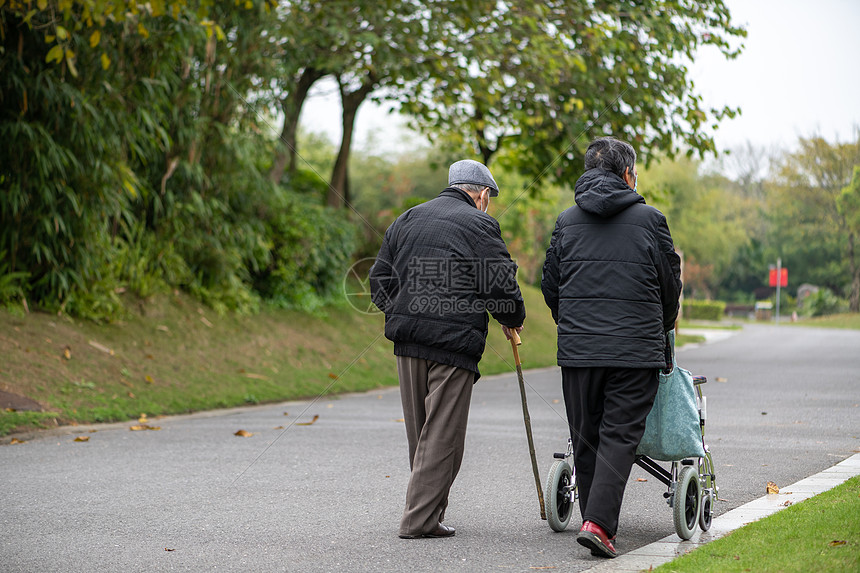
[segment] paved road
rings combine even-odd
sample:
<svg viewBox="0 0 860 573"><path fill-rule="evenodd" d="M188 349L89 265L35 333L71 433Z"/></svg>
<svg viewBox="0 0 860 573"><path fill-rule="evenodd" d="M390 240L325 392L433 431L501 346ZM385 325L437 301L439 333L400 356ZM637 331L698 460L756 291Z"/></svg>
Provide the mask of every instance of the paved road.
<svg viewBox="0 0 860 573"><path fill-rule="evenodd" d="M562 571L583 571L597 562L574 541L576 523L563 533L554 533L540 520L528 456L515 374L482 379L474 394L465 462L454 488L446 522L458 528L455 539L402 541L395 536L408 476L408 462L397 389L331 399L153 420L162 430L130 432L127 424L51 432L19 445L0 447L0 570L5 572L180 571L527 571L532 567L552 567ZM860 447L860 332L752 325L728 339L679 351L680 365L708 377L708 432L724 500L716 505L718 515L764 494L766 481L787 485L847 458ZM625 499L617 548L623 553L673 533L672 516L661 495L665 488L636 467ZM529 401L541 470L546 475L553 453L567 444L558 369L528 370ZM309 422L314 414L320 417L312 426L288 426L293 421ZM240 428L255 434L249 439L233 436ZM521 354L528 367L528 338ZM79 435L88 435L89 442L73 442Z"/></svg>

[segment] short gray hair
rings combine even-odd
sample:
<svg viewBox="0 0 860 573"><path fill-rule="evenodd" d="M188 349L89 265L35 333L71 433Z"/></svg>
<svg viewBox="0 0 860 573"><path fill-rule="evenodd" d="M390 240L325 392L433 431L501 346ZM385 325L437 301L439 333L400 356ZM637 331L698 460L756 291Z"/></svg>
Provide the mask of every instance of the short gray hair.
<svg viewBox="0 0 860 573"><path fill-rule="evenodd" d="M632 175L636 160L636 152L630 144L611 137L603 137L590 142L585 155L585 169L589 170L597 168L611 172L623 178L627 167Z"/></svg>
<svg viewBox="0 0 860 573"><path fill-rule="evenodd" d="M468 193L481 193L485 189L490 186L484 185L468 184L464 183L462 184L453 185L451 186L460 189Z"/></svg>

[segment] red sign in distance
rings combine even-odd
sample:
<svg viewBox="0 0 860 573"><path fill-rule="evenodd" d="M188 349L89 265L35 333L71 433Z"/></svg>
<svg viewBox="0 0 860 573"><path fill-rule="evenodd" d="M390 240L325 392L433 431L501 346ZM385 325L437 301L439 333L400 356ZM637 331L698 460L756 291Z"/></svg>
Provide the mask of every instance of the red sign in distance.
<svg viewBox="0 0 860 573"><path fill-rule="evenodd" d="M780 270L779 287L788 287L788 273L787 268L781 268ZM772 267L769 271L769 287L777 287L777 269Z"/></svg>

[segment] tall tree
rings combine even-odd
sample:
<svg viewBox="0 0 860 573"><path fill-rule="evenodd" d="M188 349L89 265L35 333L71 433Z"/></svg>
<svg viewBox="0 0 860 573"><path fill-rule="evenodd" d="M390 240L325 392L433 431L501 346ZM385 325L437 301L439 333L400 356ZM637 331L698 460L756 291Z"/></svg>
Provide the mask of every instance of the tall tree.
<svg viewBox="0 0 860 573"><path fill-rule="evenodd" d="M837 292L854 293L853 285L857 267L856 253L852 252L856 241L856 215L853 210L853 175L855 166L860 165L860 129L849 143L831 143L821 137L800 138L798 150L785 155L773 184L768 192L768 214L774 224L770 242L781 253L784 264L795 270L794 274L802 280L825 286Z"/></svg>
<svg viewBox="0 0 860 573"><path fill-rule="evenodd" d="M840 195L837 199L837 209L844 221L847 235L846 240L846 256L848 261L851 280L849 295L849 308L851 312L860 312L860 260L858 256L860 237L860 165L854 165L852 181L843 188Z"/></svg>
<svg viewBox="0 0 860 573"><path fill-rule="evenodd" d="M516 150L507 157L522 172L534 178L569 182L580 172L582 153L592 137L609 133L629 140L645 155L657 150L671 154L681 146L703 154L716 148L705 127L737 111L730 108L703 110L700 96L695 93L686 65L701 46L716 46L730 59L739 53L730 44L747 33L731 23L729 11L721 0L701 1L647 0L640 2L581 2L577 0L530 1L510 0L497 2L469 2L445 8L450 33L443 47L446 58L435 61L425 77L401 92L405 112L416 116L416 125L434 137L445 139L490 161L503 147Z"/></svg>

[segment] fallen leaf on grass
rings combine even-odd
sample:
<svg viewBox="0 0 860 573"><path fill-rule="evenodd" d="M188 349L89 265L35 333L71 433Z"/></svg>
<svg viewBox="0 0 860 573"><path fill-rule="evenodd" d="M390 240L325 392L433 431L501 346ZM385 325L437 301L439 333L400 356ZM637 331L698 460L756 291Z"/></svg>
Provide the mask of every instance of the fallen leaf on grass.
<svg viewBox="0 0 860 573"><path fill-rule="evenodd" d="M235 436L244 437L250 437L254 435L254 434L245 430L241 429L234 433Z"/></svg>
<svg viewBox="0 0 860 573"><path fill-rule="evenodd" d="M89 436L79 436L74 439L75 442L86 442L90 440Z"/></svg>
<svg viewBox="0 0 860 573"><path fill-rule="evenodd" d="M245 372L244 377L253 379L264 380L269 380L269 378L264 375L253 373L246 373Z"/></svg>
<svg viewBox="0 0 860 573"><path fill-rule="evenodd" d="M145 378L145 382L148 384L152 384L154 383L154 379L149 375L146 375Z"/></svg>
<svg viewBox="0 0 860 573"><path fill-rule="evenodd" d="M773 482L769 481L766 486L766 490L767 494L778 494L779 492L779 487Z"/></svg>
<svg viewBox="0 0 860 573"><path fill-rule="evenodd" d="M213 325L206 317L202 316L201 315L200 320L201 322L208 327L212 329Z"/></svg>
<svg viewBox="0 0 860 573"><path fill-rule="evenodd" d="M158 325L157 328L157 330L164 332L169 332L169 328L165 325Z"/></svg>
<svg viewBox="0 0 860 573"><path fill-rule="evenodd" d="M309 422L296 423L295 425L302 426L309 426L313 424L319 419L319 415L314 415L311 421Z"/></svg>
<svg viewBox="0 0 860 573"><path fill-rule="evenodd" d="M335 374L330 372L329 375L328 373L329 378L336 380L338 379L338 375Z"/></svg>
<svg viewBox="0 0 860 573"><path fill-rule="evenodd" d="M67 360L71 360L71 348L67 345L64 349L63 353L63 357Z"/></svg>
<svg viewBox="0 0 860 573"><path fill-rule="evenodd" d="M91 346L99 350L112 356L115 354L113 350L93 340L88 341L88 343Z"/></svg>
<svg viewBox="0 0 860 573"><path fill-rule="evenodd" d="M830 544L828 545L832 547L844 545L847 543L845 540L834 540L829 543Z"/></svg>

